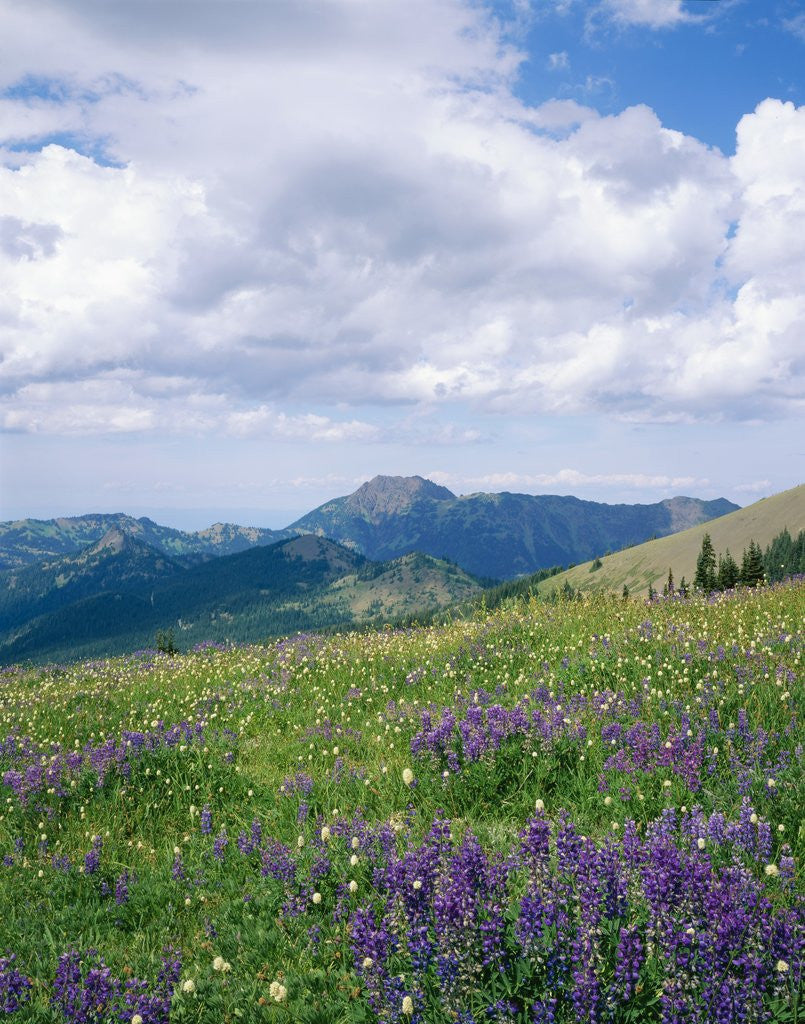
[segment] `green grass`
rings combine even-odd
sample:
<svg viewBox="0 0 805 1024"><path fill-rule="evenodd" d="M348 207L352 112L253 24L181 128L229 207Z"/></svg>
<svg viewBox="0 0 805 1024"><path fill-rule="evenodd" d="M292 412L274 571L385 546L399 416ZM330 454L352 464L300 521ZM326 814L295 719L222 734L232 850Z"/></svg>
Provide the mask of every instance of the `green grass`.
<svg viewBox="0 0 805 1024"><path fill-rule="evenodd" d="M203 724L204 739L153 751L134 761L128 779L111 769L102 781L86 767L60 793L43 791L23 804L5 784L0 824L0 907L0 951L15 952L19 968L34 981L32 1000L16 1014L21 1021L60 1020L47 1001L58 957L68 948L96 948L117 975L154 978L164 946L182 950L182 979L194 981L196 992L175 995L171 1021L372 1020L351 959L346 919L332 920L342 884L357 882L356 900L372 897L374 882L368 860L352 865L348 839L334 837L327 849L332 866L317 883L323 900L296 916L282 914L283 883L261 875L259 855L240 855L236 838L259 820L264 834L288 845L301 877L313 864L322 827L359 816L371 825L390 824L402 846L415 847L441 810L450 818L455 838L472 831L490 851L508 851L540 799L554 830L564 809L587 837L601 843L633 821L642 829L668 809L695 806L735 821L745 796L772 828L774 861L789 843L796 858L802 854L802 702L802 588L781 587L715 600L646 604L601 596L548 606L532 599L442 626L333 635L171 657L153 654L55 667L7 670L0 681L0 736L30 737L40 750L75 749L185 721ZM454 772L443 755L410 753L424 710L463 709L481 700L512 708L522 702L568 720L566 731L548 743L534 735L515 736ZM720 726L703 726L714 769L694 789L675 768L654 765L630 775L605 765L614 748L601 737L604 724L656 723L663 739L677 735L685 715L699 728L712 711ZM770 738L762 752L726 732L745 712L750 730L763 729ZM98 872L80 871L96 836L103 841ZM129 901L115 904L114 883L127 870L131 876ZM212 856L212 841L223 827L229 840L222 862ZM277 979L289 988L288 1004L276 1004L267 987ZM200 810L209 806L214 834L200 831ZM3 772L18 764L7 748L0 759ZM298 790L298 772L312 780L309 794ZM213 970L216 955L232 965L231 972ZM184 878L172 877L178 849ZM69 871L54 865L53 858L69 858ZM787 898L769 881L770 899ZM405 768L416 775L411 787L403 780ZM763 864L748 865L762 878Z"/></svg>

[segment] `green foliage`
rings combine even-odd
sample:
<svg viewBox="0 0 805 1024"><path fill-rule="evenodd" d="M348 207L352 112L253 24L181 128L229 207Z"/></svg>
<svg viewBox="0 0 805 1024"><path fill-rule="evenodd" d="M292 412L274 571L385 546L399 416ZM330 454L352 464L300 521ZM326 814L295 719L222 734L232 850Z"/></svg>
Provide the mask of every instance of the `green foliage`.
<svg viewBox="0 0 805 1024"><path fill-rule="evenodd" d="M728 548L724 555L719 555L717 577L717 588L722 591L730 589L736 586L739 581L739 569Z"/></svg>
<svg viewBox="0 0 805 1024"><path fill-rule="evenodd" d="M765 551L764 564L766 578L771 582L777 582L788 576L805 574L805 531L800 531L794 540L788 530L784 529L778 536L774 538Z"/></svg>
<svg viewBox="0 0 805 1024"><path fill-rule="evenodd" d="M178 653L178 649L175 642L175 636L173 628L170 629L157 631L155 639L155 647L158 652L168 655L173 655Z"/></svg>
<svg viewBox="0 0 805 1024"><path fill-rule="evenodd" d="M749 548L744 551L739 576L739 581L742 585L752 587L761 584L764 579L764 570L763 555L759 545L750 540Z"/></svg>
<svg viewBox="0 0 805 1024"><path fill-rule="evenodd" d="M694 578L694 588L708 594L717 588L716 564L716 554L709 533L705 533L702 542L701 550L697 559L696 572Z"/></svg>

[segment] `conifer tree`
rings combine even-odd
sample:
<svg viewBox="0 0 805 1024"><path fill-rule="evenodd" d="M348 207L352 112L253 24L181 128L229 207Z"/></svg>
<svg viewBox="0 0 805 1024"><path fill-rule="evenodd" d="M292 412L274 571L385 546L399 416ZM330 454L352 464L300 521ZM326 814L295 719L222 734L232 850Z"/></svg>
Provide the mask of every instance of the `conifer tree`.
<svg viewBox="0 0 805 1024"><path fill-rule="evenodd" d="M678 590L679 594L683 597L687 597L689 591L687 582L684 574L680 582Z"/></svg>
<svg viewBox="0 0 805 1024"><path fill-rule="evenodd" d="M717 583L716 566L716 554L709 533L704 533L701 550L697 560L696 572L694 578L694 586L705 593L709 593L716 588Z"/></svg>
<svg viewBox="0 0 805 1024"><path fill-rule="evenodd" d="M739 582L746 586L756 586L764 581L764 568L762 552L758 544L751 540L748 549L744 551L740 573Z"/></svg>
<svg viewBox="0 0 805 1024"><path fill-rule="evenodd" d="M737 564L727 548L726 552L723 556L719 556L717 579L718 589L723 591L735 587L738 581L739 575L739 569Z"/></svg>

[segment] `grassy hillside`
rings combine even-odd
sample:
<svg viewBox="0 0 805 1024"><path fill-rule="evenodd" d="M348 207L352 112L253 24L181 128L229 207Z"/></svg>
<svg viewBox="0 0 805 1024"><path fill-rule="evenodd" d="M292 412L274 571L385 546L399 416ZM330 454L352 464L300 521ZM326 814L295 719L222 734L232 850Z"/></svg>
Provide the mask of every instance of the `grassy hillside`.
<svg viewBox="0 0 805 1024"><path fill-rule="evenodd" d="M739 510L671 536L661 538L603 557L601 568L591 572L591 562L584 563L541 583L538 591L544 596L568 584L575 590L621 592L625 583L632 594L645 594L650 584L659 592L666 581L670 567L678 584L684 575L688 583L692 583L704 533L709 533L716 551L723 553L728 549L739 563L743 551L753 539L764 549L785 527L794 536L805 527L805 485L801 485Z"/></svg>
<svg viewBox="0 0 805 1024"><path fill-rule="evenodd" d="M204 649L172 657L150 653L86 663L2 671L0 760L0 1004L19 1024L291 1024L530 1024L536 1022L791 1024L802 1019L803 907L799 865L804 846L801 583L653 605L600 596L548 605L531 600L433 628L299 636L260 646Z"/></svg>
<svg viewBox="0 0 805 1024"><path fill-rule="evenodd" d="M346 602L356 620L375 618L391 620L420 615L425 617L429 611L460 603L480 593L482 588L478 580L458 567L427 555L413 553L385 563L373 563L359 573L344 577L330 586L331 598Z"/></svg>

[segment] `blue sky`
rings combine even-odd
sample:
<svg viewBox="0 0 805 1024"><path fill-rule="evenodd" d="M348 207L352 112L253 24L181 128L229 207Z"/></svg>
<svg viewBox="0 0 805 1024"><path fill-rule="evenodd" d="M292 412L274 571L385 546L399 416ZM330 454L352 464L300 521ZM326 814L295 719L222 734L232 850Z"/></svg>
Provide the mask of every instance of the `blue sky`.
<svg viewBox="0 0 805 1024"><path fill-rule="evenodd" d="M463 493L479 490L566 493L608 502L654 501L676 493L728 497L742 504L801 482L805 295L805 9L799 0L309 0L292 4L239 0L116 0L0 0L0 519L123 510L191 528L226 520L276 526L378 473L422 474Z"/></svg>
<svg viewBox="0 0 805 1024"><path fill-rule="evenodd" d="M539 104L559 95L590 103L602 112L615 113L628 105L645 104L652 108L666 127L690 134L732 156L735 150L735 128L741 117L770 95L801 105L805 100L805 85L802 74L805 9L799 0L760 3L723 0L696 0L679 5L679 21L654 30L644 22L616 18L616 11L598 8L593 4L536 4L522 41L529 54L515 91L528 104ZM675 5L664 1L645 8L662 19ZM511 7L500 5L501 16L511 19Z"/></svg>

